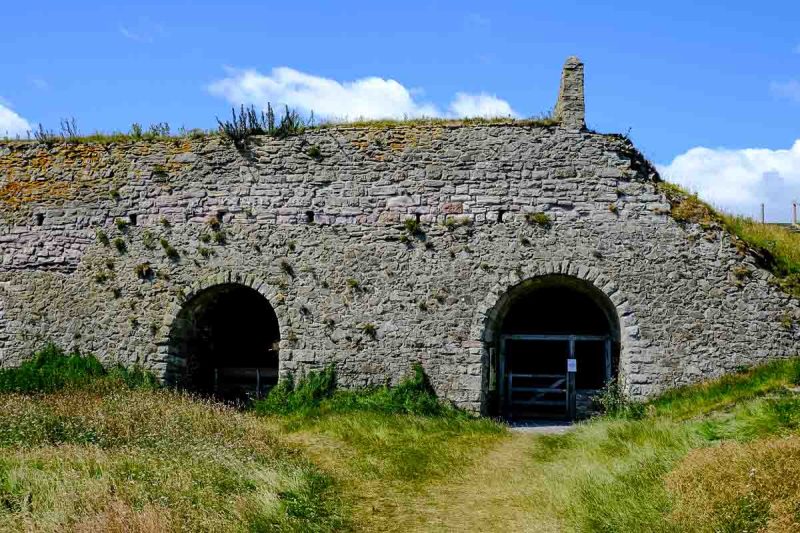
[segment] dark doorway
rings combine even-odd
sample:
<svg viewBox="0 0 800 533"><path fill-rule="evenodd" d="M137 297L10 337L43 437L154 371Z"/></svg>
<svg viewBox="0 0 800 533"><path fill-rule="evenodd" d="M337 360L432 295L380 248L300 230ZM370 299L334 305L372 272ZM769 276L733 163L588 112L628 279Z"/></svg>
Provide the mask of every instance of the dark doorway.
<svg viewBox="0 0 800 533"><path fill-rule="evenodd" d="M615 308L606 295L589 283L574 277L559 275L550 275L527 280L509 291L500 304L493 349L496 354L492 380L496 412L510 419L552 418L557 419L572 419L584 417L591 412L593 399L616 372L619 334Z"/></svg>
<svg viewBox="0 0 800 533"><path fill-rule="evenodd" d="M180 387L226 400L243 401L262 396L278 381L278 345L280 338L277 316L267 299L255 290L247 286L231 283L218 285L202 291L186 302L174 323L171 334L171 349L175 367L171 373L171 380Z"/></svg>

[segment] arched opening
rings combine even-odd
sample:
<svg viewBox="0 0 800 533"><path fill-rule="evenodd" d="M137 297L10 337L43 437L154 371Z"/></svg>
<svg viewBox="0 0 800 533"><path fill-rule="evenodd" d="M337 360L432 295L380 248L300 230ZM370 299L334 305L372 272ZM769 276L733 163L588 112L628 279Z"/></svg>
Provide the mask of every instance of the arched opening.
<svg viewBox="0 0 800 533"><path fill-rule="evenodd" d="M170 349L172 365L167 376L168 380L182 388L228 400L246 401L251 398L263 396L278 380L278 345L280 338L278 319L269 301L253 288L233 283L227 283L211 287L198 293L186 302L172 325L170 337Z"/></svg>
<svg viewBox="0 0 800 533"><path fill-rule="evenodd" d="M605 294L590 283L575 277L563 275L547 275L526 280L513 288L501 298L496 307L489 342L492 362L490 372L490 396L493 400L491 410L510 419L553 418L574 419L590 414L594 397L616 373L619 350L619 324L615 307Z"/></svg>

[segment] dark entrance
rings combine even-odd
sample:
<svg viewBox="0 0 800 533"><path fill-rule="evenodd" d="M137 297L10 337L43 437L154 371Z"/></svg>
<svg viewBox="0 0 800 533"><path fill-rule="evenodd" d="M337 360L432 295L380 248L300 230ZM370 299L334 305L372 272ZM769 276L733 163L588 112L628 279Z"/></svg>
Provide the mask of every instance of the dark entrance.
<svg viewBox="0 0 800 533"><path fill-rule="evenodd" d="M228 400L245 401L250 398L262 396L278 381L278 344L280 337L277 316L268 301L258 291L246 286L232 283L214 286L199 293L186 303L174 323L171 334L171 350L175 367L170 378L177 386Z"/></svg>
<svg viewBox="0 0 800 533"><path fill-rule="evenodd" d="M509 292L498 314L495 347L497 352L494 384L499 414L511 419L547 418L566 419L580 418L591 411L592 398L615 374L618 355L618 325L614 306L602 292L587 282L570 276L550 275L532 279L522 283Z"/></svg>

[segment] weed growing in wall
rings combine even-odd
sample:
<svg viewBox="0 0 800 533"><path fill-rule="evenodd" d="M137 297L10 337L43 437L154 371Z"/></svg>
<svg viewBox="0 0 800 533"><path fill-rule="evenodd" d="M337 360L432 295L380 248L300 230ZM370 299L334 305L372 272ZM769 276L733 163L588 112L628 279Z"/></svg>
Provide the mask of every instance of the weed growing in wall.
<svg viewBox="0 0 800 533"><path fill-rule="evenodd" d="M322 153L320 149L317 145L311 145L306 151L306 155L318 162L323 159Z"/></svg>
<svg viewBox="0 0 800 533"><path fill-rule="evenodd" d="M552 220L548 214L541 212L530 212L525 214L525 219L528 224L532 225L536 225L545 229L550 228L552 224Z"/></svg>
<svg viewBox="0 0 800 533"><path fill-rule="evenodd" d="M172 261L178 261L180 257L180 254L177 249L172 246L165 238L160 238L160 243L168 259Z"/></svg>
<svg viewBox="0 0 800 533"><path fill-rule="evenodd" d="M104 246L109 246L110 242L110 240L106 232L101 229L97 229L99 230L96 230L96 238L99 243Z"/></svg>
<svg viewBox="0 0 800 533"><path fill-rule="evenodd" d="M149 262L145 262L137 265L134 269L135 274L139 279L146 280L152 279L154 276L154 272Z"/></svg>
<svg viewBox="0 0 800 533"><path fill-rule="evenodd" d="M141 235L142 241L143 246L147 249L151 250L155 248L156 244L156 236L152 232L148 230L144 230Z"/></svg>
<svg viewBox="0 0 800 533"><path fill-rule="evenodd" d="M369 323L362 324L360 329L364 334L373 339L377 338L377 328L373 323Z"/></svg>
<svg viewBox="0 0 800 533"><path fill-rule="evenodd" d="M112 242L112 243L114 247L118 252L118 253L122 254L126 253L127 249L127 245L125 241L120 237L116 237Z"/></svg>

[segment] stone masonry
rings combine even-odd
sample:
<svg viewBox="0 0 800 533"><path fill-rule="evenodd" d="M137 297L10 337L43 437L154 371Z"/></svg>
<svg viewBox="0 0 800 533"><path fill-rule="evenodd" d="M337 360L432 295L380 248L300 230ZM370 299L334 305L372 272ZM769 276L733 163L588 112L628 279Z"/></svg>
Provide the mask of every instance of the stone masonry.
<svg viewBox="0 0 800 533"><path fill-rule="evenodd" d="M231 281L253 287L268 299L279 319L281 373L298 372L335 363L341 382L355 386L395 381L407 373L411 362L421 361L438 393L473 411L485 408L492 309L506 291L527 278L557 272L588 280L614 302L621 327L619 371L630 393L637 398L773 358L797 355L799 304L770 284L771 275L725 231L675 222L654 170L624 137L586 131L583 116L583 65L571 57L565 67L557 110L561 125L545 126L523 121L478 124L442 123L319 128L285 139L258 137L241 151L219 136L101 144L0 142L0 366L17 365L47 341L93 353L108 363L139 364L167 376L175 362L169 348L171 325L185 301L204 288ZM529 212L545 212L553 222L548 229L525 220ZM422 233L409 232L402 223L419 219Z"/></svg>

